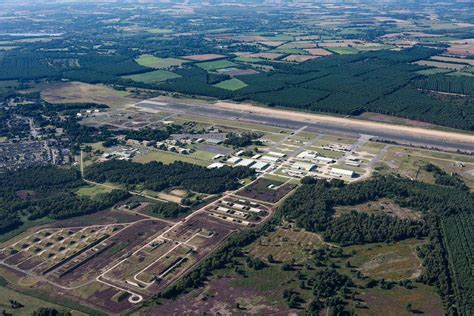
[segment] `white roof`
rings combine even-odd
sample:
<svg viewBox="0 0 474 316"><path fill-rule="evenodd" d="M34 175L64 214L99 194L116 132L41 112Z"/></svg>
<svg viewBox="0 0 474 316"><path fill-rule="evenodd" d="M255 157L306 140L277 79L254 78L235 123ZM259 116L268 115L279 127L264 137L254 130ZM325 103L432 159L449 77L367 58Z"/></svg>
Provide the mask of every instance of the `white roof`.
<svg viewBox="0 0 474 316"><path fill-rule="evenodd" d="M318 156L320 157L316 157L316 160L323 162L331 162L335 160L333 158Z"/></svg>
<svg viewBox="0 0 474 316"><path fill-rule="evenodd" d="M352 177L354 173L354 171L342 169L336 168L332 168L331 171L331 173L343 176L348 176Z"/></svg>
<svg viewBox="0 0 474 316"><path fill-rule="evenodd" d="M273 156L277 156L276 157L282 158L286 156L286 154L278 152L270 151L266 154Z"/></svg>
<svg viewBox="0 0 474 316"><path fill-rule="evenodd" d="M265 161L270 162L276 162L280 159L279 158L265 155L263 156L259 159Z"/></svg>
<svg viewBox="0 0 474 316"><path fill-rule="evenodd" d="M224 155L220 154L215 154L217 155L213 156L212 160L213 158L213 160L218 159L224 157Z"/></svg>
<svg viewBox="0 0 474 316"><path fill-rule="evenodd" d="M255 162L255 160L249 159L243 159L235 166L243 166L248 167L254 164Z"/></svg>
<svg viewBox="0 0 474 316"><path fill-rule="evenodd" d="M310 171L316 167L316 165L311 163L298 161L292 165L293 168L298 169L302 169L308 171Z"/></svg>
<svg viewBox="0 0 474 316"><path fill-rule="evenodd" d="M269 163L261 161L259 161L257 162L250 167L251 169L264 170L269 167Z"/></svg>
<svg viewBox="0 0 474 316"><path fill-rule="evenodd" d="M210 169L222 168L225 165L222 163L217 162L215 163L210 164L207 168Z"/></svg>
<svg viewBox="0 0 474 316"><path fill-rule="evenodd" d="M263 155L259 154L256 154L250 158L254 159L258 159Z"/></svg>
<svg viewBox="0 0 474 316"><path fill-rule="evenodd" d="M233 157L230 158L226 161L233 164L235 164L241 161L243 159L238 157L233 156Z"/></svg>
<svg viewBox="0 0 474 316"><path fill-rule="evenodd" d="M241 150L235 153L236 156L241 156L244 152L244 150Z"/></svg>

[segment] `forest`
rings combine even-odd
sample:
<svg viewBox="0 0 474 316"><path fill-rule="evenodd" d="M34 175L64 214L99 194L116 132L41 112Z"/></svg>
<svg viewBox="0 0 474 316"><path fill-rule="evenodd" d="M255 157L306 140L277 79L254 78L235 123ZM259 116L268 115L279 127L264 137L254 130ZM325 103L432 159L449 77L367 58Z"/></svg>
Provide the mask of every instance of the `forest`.
<svg viewBox="0 0 474 316"><path fill-rule="evenodd" d="M109 193L98 194L95 198L81 197L74 194L73 190L85 184L82 180L78 170L71 168L60 168L52 166L40 166L14 171L8 171L0 174L0 214L3 218L0 227L0 235L21 226L26 219L30 221L48 217L54 219L62 219L89 214L111 207L120 201L127 199L130 195L127 191L115 190Z"/></svg>
<svg viewBox="0 0 474 316"><path fill-rule="evenodd" d="M200 166L178 161L168 165L156 161L144 164L126 161L111 160L106 162L92 165L85 170L85 177L90 180L98 182L110 182L123 184L128 187L134 188L138 186L155 191L160 191L174 187L180 187L197 192L203 193L214 194L236 189L240 186L239 179L242 179L254 176L254 170L243 167L225 167L217 169L210 169Z"/></svg>

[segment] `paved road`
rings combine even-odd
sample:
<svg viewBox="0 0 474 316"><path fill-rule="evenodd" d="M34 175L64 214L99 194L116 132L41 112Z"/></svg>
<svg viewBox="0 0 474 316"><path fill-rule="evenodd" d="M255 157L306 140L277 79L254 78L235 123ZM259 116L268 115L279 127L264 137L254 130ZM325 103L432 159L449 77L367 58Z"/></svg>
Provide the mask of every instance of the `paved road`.
<svg viewBox="0 0 474 316"><path fill-rule="evenodd" d="M326 122L311 123L309 122L303 122L289 118L283 118L267 116L255 113L251 113L244 111L225 109L209 106L202 105L202 106L191 105L175 102L163 106L163 102L143 101L134 106L138 108L171 112L178 114L185 115L201 116L209 118L239 120L244 122L260 124L282 128L286 128L296 130L305 126L305 132L324 133L332 133L358 135L368 134L368 131L361 127L356 127L348 125L334 124ZM474 151L474 143L470 144L447 140L428 138L420 136L397 133L390 130L381 130L375 131L371 129L370 133L373 137L397 142L407 144L421 145L429 147L442 148L453 150L470 151Z"/></svg>

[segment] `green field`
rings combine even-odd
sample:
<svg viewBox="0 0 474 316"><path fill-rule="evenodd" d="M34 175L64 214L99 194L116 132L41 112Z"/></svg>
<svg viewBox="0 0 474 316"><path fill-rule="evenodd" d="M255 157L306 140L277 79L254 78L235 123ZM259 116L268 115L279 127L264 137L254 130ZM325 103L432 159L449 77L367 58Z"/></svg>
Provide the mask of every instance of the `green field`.
<svg viewBox="0 0 474 316"><path fill-rule="evenodd" d="M78 311L72 311L69 309L62 306L50 303L46 301L22 294L5 287L0 287L0 310L6 311L12 315L33 315L33 313L41 307L54 308L59 311L71 311L73 315L88 315ZM11 308L10 300L16 301L24 306L20 308L15 309Z"/></svg>
<svg viewBox="0 0 474 316"><path fill-rule="evenodd" d="M166 164L170 164L176 161L181 161L190 163L198 165L206 166L210 164L209 162L192 157L188 155L182 155L169 152L151 151L151 152L138 156L133 159L135 162L146 163L153 161L160 161Z"/></svg>
<svg viewBox="0 0 474 316"><path fill-rule="evenodd" d="M214 61L198 63L196 65L203 69L207 71L211 71L223 68L226 68L236 66L236 64L230 61L226 60L216 60L218 61Z"/></svg>
<svg viewBox="0 0 474 316"><path fill-rule="evenodd" d="M308 55L308 51L307 53L305 50L297 48L284 48L280 49L275 49L269 52L282 53L287 54Z"/></svg>
<svg viewBox="0 0 474 316"><path fill-rule="evenodd" d="M156 34L166 34L173 33L173 30L169 29L155 28L149 28L151 29L147 29L148 34L149 33Z"/></svg>
<svg viewBox="0 0 474 316"><path fill-rule="evenodd" d="M77 195L82 196L93 197L101 193L108 193L112 191L112 189L106 187L94 185L88 185L78 188L75 192Z"/></svg>
<svg viewBox="0 0 474 316"><path fill-rule="evenodd" d="M258 58L242 57L238 57L233 59L236 61L243 62L245 62L254 63L266 61L264 59Z"/></svg>
<svg viewBox="0 0 474 316"><path fill-rule="evenodd" d="M351 47L328 47L324 49L326 49L330 51L341 55L348 54L356 54L360 52L356 49Z"/></svg>
<svg viewBox="0 0 474 316"><path fill-rule="evenodd" d="M140 57L136 59L136 62L141 65L147 67L158 69L164 69L176 66L179 66L188 61L176 58L161 58L150 55L141 55Z"/></svg>
<svg viewBox="0 0 474 316"><path fill-rule="evenodd" d="M236 78L234 78L219 83L215 85L214 86L219 88L228 90L235 91L243 88L247 86L247 84Z"/></svg>
<svg viewBox="0 0 474 316"><path fill-rule="evenodd" d="M181 76L169 71L163 70L158 70L154 71L141 74L126 76L124 78L130 79L137 82L150 83L155 83L177 78L181 77Z"/></svg>

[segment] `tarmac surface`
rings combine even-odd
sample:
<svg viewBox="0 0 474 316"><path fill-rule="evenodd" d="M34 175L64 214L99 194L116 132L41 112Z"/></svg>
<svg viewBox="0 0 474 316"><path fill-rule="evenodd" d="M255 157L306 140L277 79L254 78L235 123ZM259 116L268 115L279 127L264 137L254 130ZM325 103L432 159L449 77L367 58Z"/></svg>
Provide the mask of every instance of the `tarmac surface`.
<svg viewBox="0 0 474 316"><path fill-rule="evenodd" d="M145 110L169 112L182 115L189 115L228 120L236 120L245 122L295 130L305 126L307 132L359 135L370 135L373 139L377 139L411 145L424 146L431 148L440 148L452 150L469 151L474 152L474 134L472 143L460 142L452 140L431 138L414 134L400 133L393 129L366 129L360 126L355 126L351 124L340 124L328 122L321 122L313 123L306 121L302 121L291 118L274 117L248 111L241 111L237 109L224 109L212 106L212 104L206 105L198 103L192 105L178 102L155 101L147 100L134 105L134 107Z"/></svg>

